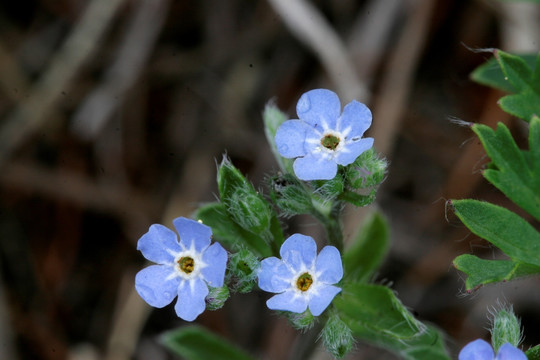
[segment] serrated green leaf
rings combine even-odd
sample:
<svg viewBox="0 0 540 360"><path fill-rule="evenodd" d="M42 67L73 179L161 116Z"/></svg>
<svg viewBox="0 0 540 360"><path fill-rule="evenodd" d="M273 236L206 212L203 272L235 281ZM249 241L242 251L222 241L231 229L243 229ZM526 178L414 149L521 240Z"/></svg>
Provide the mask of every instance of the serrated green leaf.
<svg viewBox="0 0 540 360"><path fill-rule="evenodd" d="M513 55L497 49L493 51L495 57L479 67L471 74L471 78L475 81L479 83L500 89L513 94L500 99L499 104L503 110L526 121L530 121L534 114L540 114L540 71L539 67L540 59L540 54L530 55Z"/></svg>
<svg viewBox="0 0 540 360"><path fill-rule="evenodd" d="M526 355L528 360L540 360L540 345L536 345L538 346L533 347L526 351Z"/></svg>
<svg viewBox="0 0 540 360"><path fill-rule="evenodd" d="M540 234L526 221L516 214L502 207L485 202L467 199L468 200L453 200L452 203L456 214L465 225L475 234L490 242L501 250L515 261L540 266Z"/></svg>
<svg viewBox="0 0 540 360"><path fill-rule="evenodd" d="M232 359L239 360L255 360L245 352L222 338L199 326L186 326L175 330L164 333L161 337L161 343L167 347L171 351L177 355L190 360L206 360L210 359L217 360L228 360Z"/></svg>
<svg viewBox="0 0 540 360"><path fill-rule="evenodd" d="M511 54L505 52L497 49L498 50L494 50L494 55L505 76L509 83L513 86L517 93L531 89L538 91L538 85L533 83L533 72L532 67L527 64L521 57Z"/></svg>
<svg viewBox="0 0 540 360"><path fill-rule="evenodd" d="M498 103L502 109L506 112L510 114L526 121L529 123L534 115L540 114L540 96L539 94L529 90L525 90L525 91L519 94L508 95L500 99Z"/></svg>
<svg viewBox="0 0 540 360"><path fill-rule="evenodd" d="M465 285L467 290L472 290L484 285L497 282L506 281L521 277L540 273L540 267L510 260L487 260L481 259L473 255L466 254L457 257L453 263L456 268L468 275Z"/></svg>
<svg viewBox="0 0 540 360"><path fill-rule="evenodd" d="M216 202L204 205L199 208L195 214L195 217L212 228L214 238L227 248L233 250L237 250L246 247L256 254L262 257L267 257L273 255L270 247L262 238L251 233L243 229L232 220L228 213L227 208L224 204Z"/></svg>
<svg viewBox="0 0 540 360"><path fill-rule="evenodd" d="M354 333L363 333L364 329L378 333L399 340L409 339L423 331L424 326L412 316L390 289L380 285L357 283L346 286L342 291L342 295L336 298L333 303L339 313L339 317L345 322Z"/></svg>
<svg viewBox="0 0 540 360"><path fill-rule="evenodd" d="M355 238L353 240L350 247L345 250L343 257L345 276L346 280L352 282L362 282L368 280L372 273L377 269L387 253L389 241L389 227L385 218L379 212L373 212L364 222Z"/></svg>
<svg viewBox="0 0 540 360"><path fill-rule="evenodd" d="M511 114L527 121L531 121L533 114L540 115L540 82L535 80L538 76L538 68L533 71L533 67L529 66L521 57L504 52L500 50L495 50L494 55L506 78L515 89L516 95L512 95L502 98L499 102L502 109ZM537 58L536 63L540 62Z"/></svg>
<svg viewBox="0 0 540 360"><path fill-rule="evenodd" d="M492 57L486 62L475 69L471 74L471 79L477 83L498 89L510 93L514 93L517 91L505 77L505 76L495 57ZM535 67L535 63L537 60L537 54L522 54L520 55L514 55L521 58L527 65L531 69Z"/></svg>
<svg viewBox="0 0 540 360"><path fill-rule="evenodd" d="M539 126L539 122L533 120L531 124L530 144L531 154L533 161L528 161L521 150L517 146L508 128L502 123L498 124L496 131L485 125L477 124L473 125L473 130L479 137L488 155L495 166L491 169L484 170L483 176L501 191L510 199L540 221L540 162L536 161L540 156L538 147L540 142L536 136L540 133Z"/></svg>

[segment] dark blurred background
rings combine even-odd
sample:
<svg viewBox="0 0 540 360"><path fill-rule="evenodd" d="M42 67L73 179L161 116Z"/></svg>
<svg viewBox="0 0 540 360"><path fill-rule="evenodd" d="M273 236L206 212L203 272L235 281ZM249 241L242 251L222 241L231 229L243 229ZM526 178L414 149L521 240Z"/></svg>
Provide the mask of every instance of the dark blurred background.
<svg viewBox="0 0 540 360"><path fill-rule="evenodd" d="M470 82L469 73L491 56L476 49L496 47L511 52L537 52L540 47L540 13L538 5L507 1L433 0L275 0L261 1L233 0L3 0L0 9L0 359L173 359L156 338L163 331L186 324L175 316L172 306L156 311L141 301L133 288L134 274L146 264L135 248L136 242L153 222L171 226L172 218L190 215L200 203L216 200L215 168L224 151L263 193L267 176L277 169L264 137L261 112L270 99L294 119L296 100L307 90L323 87L337 91L344 104L354 98L369 105L375 118L369 135L375 137L375 146L390 162L388 177L379 190L376 207L386 215L392 224L392 248L375 281L390 285L419 319L435 324L445 331L451 353L477 337L489 338L487 311L498 303L511 303L524 322L526 347L540 342L539 279L529 279L484 288L470 295L465 293L463 277L451 265L454 256L470 252L485 258L499 257L498 251L474 236L445 208L445 199L469 197L487 200L520 211L480 176L487 159L471 130L450 122L451 117L491 125L504 121L524 147L523 124L502 112L495 103L502 94ZM197 321L262 359L293 359L299 333L264 307L266 295L257 292L232 297L222 310L202 314ZM359 343L347 359L396 359L390 353ZM324 238L312 217L288 219L288 233L303 231ZM368 209L347 209L344 224L346 238L350 240ZM312 359L330 359L318 344Z"/></svg>

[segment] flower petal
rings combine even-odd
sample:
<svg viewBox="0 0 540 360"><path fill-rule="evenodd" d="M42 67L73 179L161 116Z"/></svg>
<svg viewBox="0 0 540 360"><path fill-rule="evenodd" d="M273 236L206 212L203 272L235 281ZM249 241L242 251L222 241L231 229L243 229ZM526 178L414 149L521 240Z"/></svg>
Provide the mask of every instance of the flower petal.
<svg viewBox="0 0 540 360"><path fill-rule="evenodd" d="M317 256L315 268L317 273L317 279L321 282L327 284L334 284L340 281L343 276L343 269L341 256L339 251L336 247L332 246L325 246L320 252L318 256Z"/></svg>
<svg viewBox="0 0 540 360"><path fill-rule="evenodd" d="M298 158L294 161L293 168L295 173L298 178L305 181L314 180L329 180L335 177L337 173L337 164L331 158L324 158L321 156L316 156L309 154L304 157Z"/></svg>
<svg viewBox="0 0 540 360"><path fill-rule="evenodd" d="M338 121L339 125L338 131L345 131L350 128L348 135L350 137L361 137L367 129L371 126L372 120L372 114L369 108L364 104L354 100L348 104L344 107L342 115Z"/></svg>
<svg viewBox="0 0 540 360"><path fill-rule="evenodd" d="M348 142L336 157L335 160L338 164L343 165L348 165L354 162L358 156L359 156L364 152L370 149L373 145L374 139L372 138L362 138L361 140Z"/></svg>
<svg viewBox="0 0 540 360"><path fill-rule="evenodd" d="M329 305L332 301L335 296L341 291L341 288L331 285L322 285L317 288L318 294L313 296L309 302L309 308L311 313L315 316L319 316Z"/></svg>
<svg viewBox="0 0 540 360"><path fill-rule="evenodd" d="M336 123L341 111L341 105L338 96L332 91L325 89L317 89L306 92L302 95L297 104L296 110L299 117L302 120L313 126L320 127L324 129L335 129Z"/></svg>
<svg viewBox="0 0 540 360"><path fill-rule="evenodd" d="M205 280L210 286L215 287L219 287L223 286L225 272L226 268L227 258L227 253L223 247L219 243L215 243L207 248L204 252L202 256L203 262L208 265L202 269L201 272Z"/></svg>
<svg viewBox="0 0 540 360"><path fill-rule="evenodd" d="M274 310L289 311L297 313L303 313L307 308L307 302L305 297L301 296L296 296L295 290L289 290L285 292L277 295L276 295L269 299L266 303L269 309Z"/></svg>
<svg viewBox="0 0 540 360"><path fill-rule="evenodd" d="M306 136L306 132L313 128L305 122L300 120L287 120L278 129L275 136L276 147L281 156L288 158L293 158L306 155L304 148L304 143Z"/></svg>
<svg viewBox="0 0 540 360"><path fill-rule="evenodd" d="M201 278L188 281L183 281L178 289L178 300L175 306L175 311L179 317L186 321L194 321L206 308L205 298L209 293L208 287L204 281Z"/></svg>
<svg viewBox="0 0 540 360"><path fill-rule="evenodd" d="M275 257L270 257L262 260L258 276L258 284L261 289L268 292L279 293L284 291L289 288L294 274L290 272L287 266L279 259Z"/></svg>
<svg viewBox="0 0 540 360"><path fill-rule="evenodd" d="M464 347L459 353L458 360L493 360L494 356L493 350L490 344L485 341L481 339L476 340L471 342Z"/></svg>
<svg viewBox="0 0 540 360"><path fill-rule="evenodd" d="M496 357L495 360L527 360L527 356L519 349L515 347L509 343L505 343L500 347Z"/></svg>
<svg viewBox="0 0 540 360"><path fill-rule="evenodd" d="M300 234L292 234L282 245L280 249L280 253L282 260L285 264L293 269L295 273L307 269L311 269L316 258L317 252L317 245L313 238Z"/></svg>
<svg viewBox="0 0 540 360"><path fill-rule="evenodd" d="M162 225L158 224L150 225L149 231L146 233L138 240L137 247L141 252L145 258L156 263L165 264L174 262L174 257L171 253L176 253L180 251L180 247L177 236L173 231Z"/></svg>
<svg viewBox="0 0 540 360"><path fill-rule="evenodd" d="M212 232L211 228L197 221L182 217L180 217L173 220L173 224L180 236L180 242L186 249L190 249L193 244L195 249L199 254L210 245Z"/></svg>
<svg viewBox="0 0 540 360"><path fill-rule="evenodd" d="M174 273L174 269L172 266L162 265L153 265L143 269L136 274L135 281L135 287L140 296L150 305L157 308L161 308L171 303L176 296L180 281L179 277L170 275Z"/></svg>

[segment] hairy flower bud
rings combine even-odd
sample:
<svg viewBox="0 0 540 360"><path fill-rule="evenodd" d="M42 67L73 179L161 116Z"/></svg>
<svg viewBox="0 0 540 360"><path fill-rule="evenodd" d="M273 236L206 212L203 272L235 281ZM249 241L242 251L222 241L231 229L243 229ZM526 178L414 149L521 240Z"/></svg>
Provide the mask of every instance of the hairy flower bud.
<svg viewBox="0 0 540 360"><path fill-rule="evenodd" d="M209 292L205 299L206 303L206 308L213 311L219 309L224 305L230 294L228 287L225 285L221 287L209 287Z"/></svg>
<svg viewBox="0 0 540 360"><path fill-rule="evenodd" d="M521 341L521 333L520 322L514 313L512 307L507 308L502 308L493 314L491 331L492 335L492 344L496 352L504 343L509 343L514 346L517 347Z"/></svg>
<svg viewBox="0 0 540 360"><path fill-rule="evenodd" d="M332 313L321 333L321 338L326 349L336 358L343 358L352 348L354 341L352 333L348 326L336 315Z"/></svg>

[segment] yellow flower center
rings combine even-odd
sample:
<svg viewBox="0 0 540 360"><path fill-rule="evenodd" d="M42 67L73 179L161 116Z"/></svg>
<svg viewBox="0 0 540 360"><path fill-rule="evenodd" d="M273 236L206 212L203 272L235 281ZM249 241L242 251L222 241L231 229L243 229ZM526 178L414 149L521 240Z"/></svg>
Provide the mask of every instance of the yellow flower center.
<svg viewBox="0 0 540 360"><path fill-rule="evenodd" d="M195 264L193 258L187 256L185 257L181 257L178 261L178 263L180 270L187 274L190 274L194 269Z"/></svg>
<svg viewBox="0 0 540 360"><path fill-rule="evenodd" d="M335 150L338 146L340 142L340 139L337 137L331 134L326 134L321 140L321 145L326 148L331 150Z"/></svg>
<svg viewBox="0 0 540 360"><path fill-rule="evenodd" d="M312 284L313 280L310 274L306 272L298 277L296 284L297 288L302 291L304 292L308 290Z"/></svg>

